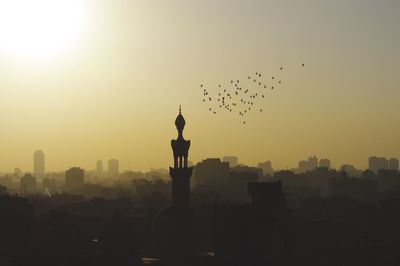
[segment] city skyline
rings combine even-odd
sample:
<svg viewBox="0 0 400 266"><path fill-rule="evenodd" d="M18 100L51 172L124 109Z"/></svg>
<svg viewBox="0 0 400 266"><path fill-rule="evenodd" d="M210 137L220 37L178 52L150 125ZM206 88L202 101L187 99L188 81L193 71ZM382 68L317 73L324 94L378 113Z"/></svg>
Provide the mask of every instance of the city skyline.
<svg viewBox="0 0 400 266"><path fill-rule="evenodd" d="M159 0L0 0L0 266L62 265L69 266L200 266L347 266L351 265L376 266L400 265L400 124L400 51L400 0L251 0L221 0L217 1Z"/></svg>
<svg viewBox="0 0 400 266"><path fill-rule="evenodd" d="M334 164L329 158L325 158L312 155L297 161L296 164L285 168L276 168L271 160L265 160L250 164L243 163L238 156L232 155L226 155L221 157L208 157L202 159L197 162L189 161L189 165L201 165L204 161L217 159L221 162L225 162L229 164L229 167L234 168L238 166L249 166L268 170L266 171L272 173L276 171L289 170L301 173L320 167L325 167L329 169L343 170L349 167L362 171L365 170L371 170L376 172L380 169L386 169L399 170L399 158L380 156L369 156L367 159L367 166L364 168L360 168L348 162L338 165ZM153 166L147 169L124 168L120 168L120 161L114 158L107 160L107 168L103 168L103 160L96 160L93 166L87 168L83 167L84 170L95 173L98 177L107 176L116 178L121 173L129 171L136 171L143 172L152 171L155 169L162 169L166 170L169 166L161 166L155 167ZM32 174L36 177L44 178L45 174L67 171L69 168L78 166L69 166L65 169L45 171L46 167L45 159L46 155L42 150L36 150L33 157L33 164L32 171L16 167L12 170L8 171L0 171L0 173L10 173L18 171L18 172Z"/></svg>
<svg viewBox="0 0 400 266"><path fill-rule="evenodd" d="M83 13L62 14L59 19L79 16L80 31L77 24L60 21L61 28L74 35L73 43L47 60L42 59L39 44L58 45L45 34L50 28L42 27L41 36L47 37L34 41L35 46L28 46L31 34L24 32L25 17L15 27L28 41L20 42L11 38L8 29L0 26L0 121L2 128L0 135L0 169L6 172L18 166L24 169L31 169L31 152L39 148L48 154L47 168L52 170L66 169L74 164L89 169L98 158L119 158L122 168L143 169L169 165L167 149L161 149L174 133L168 126L180 103L191 124L188 132L198 143L192 147L192 161L236 153L245 164L256 164L267 159L274 162L274 167L282 169L296 165L298 160L313 154L330 159L338 165L348 162L359 168L366 168L368 155L400 157L399 126L392 122L399 120L399 54L400 35L397 29L400 5L397 1L311 1L307 3L296 1L218 1L189 2L176 0L169 3L128 1L85 1L86 7L64 9L69 12L76 10ZM252 116L244 127L233 117L223 114L213 117L203 105L200 84L216 85L220 82L228 82L233 78L246 78L250 73L261 72L266 75L273 75L282 64L285 68L284 87L267 95L263 111ZM18 13L19 7L11 4L19 1L2 1L0 19L10 19L9 23L0 23L12 27L23 14ZM9 41L18 42L13 46L35 54L34 58L21 59L4 47ZM36 7L38 12L53 12L50 5L43 8ZM140 153L142 149L160 151L155 154ZM80 1L64 1L66 5L80 5ZM297 66L304 62L307 66L299 72ZM4 15L7 11L14 12L14 16ZM49 3L49 0L41 0L36 3Z"/></svg>

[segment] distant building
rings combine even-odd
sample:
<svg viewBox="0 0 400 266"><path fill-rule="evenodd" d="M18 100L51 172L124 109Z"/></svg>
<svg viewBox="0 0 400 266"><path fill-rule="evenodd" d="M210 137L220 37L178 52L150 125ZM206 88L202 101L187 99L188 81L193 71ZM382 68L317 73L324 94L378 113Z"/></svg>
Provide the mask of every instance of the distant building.
<svg viewBox="0 0 400 266"><path fill-rule="evenodd" d="M21 176L20 184L20 188L21 194L32 194L36 193L36 186L37 184L36 177L35 177L30 174L25 174L22 178Z"/></svg>
<svg viewBox="0 0 400 266"><path fill-rule="evenodd" d="M274 173L272 166L271 161L267 161L259 163L258 164L258 168L262 169L263 170L263 174L266 175L273 175L273 171Z"/></svg>
<svg viewBox="0 0 400 266"><path fill-rule="evenodd" d="M319 163L319 167L325 167L329 169L331 168L331 163L329 159L320 159Z"/></svg>
<svg viewBox="0 0 400 266"><path fill-rule="evenodd" d="M230 169L230 172L237 172L242 173L240 172L248 173L252 173L256 174L257 178L261 178L263 175L263 170L261 168L248 166L244 165L239 165L235 167Z"/></svg>
<svg viewBox="0 0 400 266"><path fill-rule="evenodd" d="M318 158L315 156L311 156L306 160L302 160L298 162L298 169L295 169L295 172L298 173L302 173L313 170L319 167L319 165ZM321 159L322 163L324 164L328 163L330 169L330 161L326 159Z"/></svg>
<svg viewBox="0 0 400 266"><path fill-rule="evenodd" d="M108 162L108 174L112 177L118 177L119 173L119 161L115 159L110 159Z"/></svg>
<svg viewBox="0 0 400 266"><path fill-rule="evenodd" d="M42 186L45 191L46 189L50 192L54 192L56 189L56 180L51 178L44 178L42 182Z"/></svg>
<svg viewBox="0 0 400 266"><path fill-rule="evenodd" d="M276 182L271 182L249 183L248 186L248 193L252 198L252 203L254 206L258 206L262 208L279 209L286 209L286 195L283 191L283 186L281 181Z"/></svg>
<svg viewBox="0 0 400 266"><path fill-rule="evenodd" d="M394 170L398 171L399 169L399 160L395 158L393 158L389 160L388 163L388 169L390 170Z"/></svg>
<svg viewBox="0 0 400 266"><path fill-rule="evenodd" d="M369 157L369 170L374 171L376 174L380 169L387 170L388 168L388 160L385 159L387 158L381 157L371 156L373 157Z"/></svg>
<svg viewBox="0 0 400 266"><path fill-rule="evenodd" d="M228 182L229 170L229 162L223 162L218 158L209 158L198 163L194 168L194 186L197 188L204 188L210 190L214 190L221 191Z"/></svg>
<svg viewBox="0 0 400 266"><path fill-rule="evenodd" d="M309 170L312 170L318 167L318 158L316 156L312 156L308 158L308 164Z"/></svg>
<svg viewBox="0 0 400 266"><path fill-rule="evenodd" d="M80 189L83 187L84 183L84 170L78 167L75 167L71 168L65 172L65 183L67 190L71 191L75 191Z"/></svg>
<svg viewBox="0 0 400 266"><path fill-rule="evenodd" d="M9 188L13 187L13 178L10 176L6 175L1 177L0 178L0 185L7 186L5 187Z"/></svg>
<svg viewBox="0 0 400 266"><path fill-rule="evenodd" d="M230 195L230 201L235 202L241 202L248 201L249 197L247 189L249 183L254 183L258 181L258 177L257 172L251 171L230 171L229 176L229 183L226 189L227 190L225 193Z"/></svg>
<svg viewBox="0 0 400 266"><path fill-rule="evenodd" d="M6 186L0 185L0 197L3 196L7 195L8 191Z"/></svg>
<svg viewBox="0 0 400 266"><path fill-rule="evenodd" d="M236 156L225 156L222 158L222 162L226 162L229 163L229 167L236 167L238 164L238 157Z"/></svg>
<svg viewBox="0 0 400 266"><path fill-rule="evenodd" d="M288 237L288 228L289 216L287 215L286 200L286 196L281 182L271 183L260 183L248 183L248 193L252 200L250 204L220 205L215 207L214 228L214 233L215 245L214 243L215 256L221 265L291 265L287 259L291 254L288 248L291 244L293 240Z"/></svg>
<svg viewBox="0 0 400 266"><path fill-rule="evenodd" d="M45 155L41 150L37 150L34 154L33 159L33 172L34 176L41 177L43 177L45 173Z"/></svg>
<svg viewBox="0 0 400 266"><path fill-rule="evenodd" d="M346 176L353 177L361 177L362 175L362 171L357 169L352 165L344 164L343 166L342 164L341 170L345 172L348 175Z"/></svg>
<svg viewBox="0 0 400 266"><path fill-rule="evenodd" d="M14 171L15 176L18 178L22 177L23 175L23 173L21 169L19 168L15 168Z"/></svg>
<svg viewBox="0 0 400 266"><path fill-rule="evenodd" d="M103 174L103 164L102 160L98 160L96 163L96 174L100 176Z"/></svg>
<svg viewBox="0 0 400 266"><path fill-rule="evenodd" d="M309 169L309 162L305 160L301 160L303 161L299 161L298 164L298 172L301 173L307 172Z"/></svg>

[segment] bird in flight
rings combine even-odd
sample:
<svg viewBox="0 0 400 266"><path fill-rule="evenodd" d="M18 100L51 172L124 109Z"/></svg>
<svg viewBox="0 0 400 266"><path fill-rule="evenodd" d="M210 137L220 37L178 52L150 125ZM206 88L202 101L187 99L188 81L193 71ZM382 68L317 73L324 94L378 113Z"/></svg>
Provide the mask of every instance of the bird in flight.
<svg viewBox="0 0 400 266"><path fill-rule="evenodd" d="M272 80L270 85L268 81L268 75L264 75L258 71L246 76L249 78L237 79L226 80L224 83L216 83L214 89L215 90L208 89L208 85L204 84L204 83L200 85L203 94L202 101L210 103L209 110L213 115L220 114L215 110L219 110L234 114L241 117L247 116L254 112L264 112L265 107L261 104L267 97L268 89L278 91L278 90L283 82L282 77L278 76L273 75L269 76ZM284 68L283 65L278 65L279 74L283 73ZM299 67L304 67L305 63L301 62ZM247 120L242 120L243 125L247 123ZM263 88L263 92L259 90Z"/></svg>

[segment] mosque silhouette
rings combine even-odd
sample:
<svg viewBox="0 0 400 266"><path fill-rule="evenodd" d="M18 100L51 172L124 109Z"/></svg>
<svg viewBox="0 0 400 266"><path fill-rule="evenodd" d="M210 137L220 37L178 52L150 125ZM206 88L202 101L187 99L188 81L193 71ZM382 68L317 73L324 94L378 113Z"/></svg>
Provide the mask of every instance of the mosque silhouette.
<svg viewBox="0 0 400 266"><path fill-rule="evenodd" d="M170 174L172 181L172 205L160 211L157 216L155 221L154 236L154 241L155 255L162 260L166 264L170 263L175 265L184 264L196 256L198 250L195 243L194 218L193 211L190 204L190 178L194 167L188 167L188 156L190 145L190 140L185 140L183 136L183 132L186 122L179 106L179 113L176 118L175 123L178 133L177 139L170 140L173 152L174 162L174 166L170 168Z"/></svg>

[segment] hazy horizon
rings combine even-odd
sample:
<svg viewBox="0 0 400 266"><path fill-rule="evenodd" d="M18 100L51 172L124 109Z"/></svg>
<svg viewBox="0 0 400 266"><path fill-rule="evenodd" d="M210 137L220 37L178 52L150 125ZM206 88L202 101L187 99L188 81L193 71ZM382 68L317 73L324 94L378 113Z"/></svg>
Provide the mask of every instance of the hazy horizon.
<svg viewBox="0 0 400 266"><path fill-rule="evenodd" d="M120 159L120 169L147 170L151 167L167 167L173 164L170 142L177 135L174 123L180 103L186 120L185 137L191 140L190 160L196 162L205 158L237 155L241 163L252 165L270 159L274 168L281 169L296 167L298 161L313 155L331 160L333 167L348 163L362 169L367 168L368 156L400 157L399 127L400 111L399 99L400 35L398 29L400 14L400 2L391 0L383 1L253 1L127 1L92 0L83 2L70 0L80 6L80 13L64 14L67 20L59 23L71 36L67 44L55 42L46 30L33 41L31 35L11 43L7 29L21 30L26 24L12 24L30 11L20 7L12 7L15 13L11 21L0 19L0 171L11 171L16 167L29 172L32 168L32 154L38 148L46 153L46 170L57 171L75 166L93 170L96 160ZM252 115L245 126L234 117L223 114L212 116L203 104L200 84L206 83L211 86L234 79L245 79L249 74L257 71L267 75L276 74L280 66L285 66L284 87L267 94L263 107L265 112ZM0 17L4 18L9 2L0 2ZM54 16L62 17L52 9L41 8ZM51 50L50 44L59 45L58 49ZM300 63L306 63L306 68L299 70ZM50 3L50 0L41 0L36 3ZM50 39L42 43L39 38Z"/></svg>

